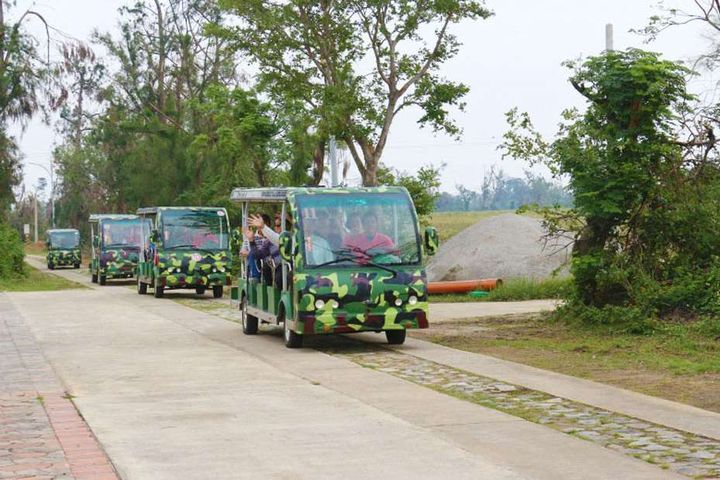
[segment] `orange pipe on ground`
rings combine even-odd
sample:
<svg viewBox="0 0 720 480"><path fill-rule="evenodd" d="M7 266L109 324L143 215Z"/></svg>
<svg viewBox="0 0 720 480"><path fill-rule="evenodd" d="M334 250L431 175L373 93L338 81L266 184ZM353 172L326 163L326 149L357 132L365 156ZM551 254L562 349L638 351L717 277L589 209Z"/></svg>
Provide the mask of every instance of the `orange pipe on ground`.
<svg viewBox="0 0 720 480"><path fill-rule="evenodd" d="M488 291L493 290L502 285L502 279L496 278L484 279L461 281L451 281L429 282L428 287L428 294L435 294L462 293L467 293L471 291L478 290Z"/></svg>

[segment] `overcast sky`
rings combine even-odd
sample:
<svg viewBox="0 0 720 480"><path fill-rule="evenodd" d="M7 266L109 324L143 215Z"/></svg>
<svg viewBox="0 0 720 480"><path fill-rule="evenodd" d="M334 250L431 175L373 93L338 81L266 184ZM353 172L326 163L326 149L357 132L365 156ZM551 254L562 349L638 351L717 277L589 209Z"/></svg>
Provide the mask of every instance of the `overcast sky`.
<svg viewBox="0 0 720 480"><path fill-rule="evenodd" d="M668 32L650 45L643 45L643 39L628 30L644 26L649 16L657 12L654 0L491 0L486 3L496 14L488 20L459 25L455 32L464 44L458 56L446 65L443 73L450 79L462 81L470 87L466 112L455 116L465 132L460 142L444 136L433 136L431 131L418 128L416 111L403 112L395 121L383 159L388 166L411 172L419 165L446 163L443 173L443 190L453 191L458 184L477 189L481 185L484 173L494 164L511 175L521 176L527 165L502 158L496 148L505 130L504 113L514 106L530 113L537 127L549 136L554 133L562 110L571 106L583 106L582 99L567 82L568 72L561 64L565 60L601 53L605 46L605 23L614 23L615 48L639 47L661 52L670 60L689 60L708 45L701 28L692 26ZM116 29L118 6L132 2L125 0L19 0L14 13L30 6L43 14L50 24L58 30L50 33L54 39L62 39L63 34L86 41L94 29L107 31ZM40 176L47 176L41 168L28 164L34 162L49 166L53 145L60 140L50 127L35 119L21 136L20 145L25 158L25 184L30 189ZM712 90L714 80L706 76L693 82L691 88L695 93L704 94ZM692 8L693 0L668 0L665 4ZM44 40L44 29L35 21L29 29ZM353 166L350 177L358 176Z"/></svg>

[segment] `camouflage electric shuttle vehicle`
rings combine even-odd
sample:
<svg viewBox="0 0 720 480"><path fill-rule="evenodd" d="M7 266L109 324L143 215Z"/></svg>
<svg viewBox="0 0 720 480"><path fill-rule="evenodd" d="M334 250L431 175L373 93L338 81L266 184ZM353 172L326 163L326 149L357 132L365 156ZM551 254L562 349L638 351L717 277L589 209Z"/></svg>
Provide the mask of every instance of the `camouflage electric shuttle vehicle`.
<svg viewBox="0 0 720 480"><path fill-rule="evenodd" d="M81 262L80 237L79 231L75 229L51 229L46 232L47 258L47 267L51 270L59 266L71 266L76 269L80 267Z"/></svg>
<svg viewBox="0 0 720 480"><path fill-rule="evenodd" d="M140 218L136 215L110 214L91 214L89 221L91 229L92 246L90 268L92 282L105 286L107 278L132 278L137 270L141 241L141 231Z"/></svg>
<svg viewBox="0 0 720 480"><path fill-rule="evenodd" d="M282 266L273 270L281 279L250 278L247 265L243 266L238 286L231 290L232 301L240 310L244 334L257 334L258 323L283 324L285 345L290 348L302 347L303 337L308 335L372 331L385 333L390 344L403 344L408 328L428 328L427 278L423 265L423 256L434 254L439 243L436 229L429 226L421 237L415 209L405 188L379 187L374 188L300 188L234 189L230 199L242 205L243 224L247 225L248 215L260 211L277 214L276 233L269 232L266 225L264 237L278 242Z"/></svg>
<svg viewBox="0 0 720 480"><path fill-rule="evenodd" d="M197 294L204 294L207 289L211 289L215 298L222 298L224 285L231 285L231 259L228 215L224 208L210 207L152 207L139 209L137 213L141 218L142 242L137 272L137 289L139 294L146 294L148 286L153 289L155 297L161 298L166 289L194 289Z"/></svg>

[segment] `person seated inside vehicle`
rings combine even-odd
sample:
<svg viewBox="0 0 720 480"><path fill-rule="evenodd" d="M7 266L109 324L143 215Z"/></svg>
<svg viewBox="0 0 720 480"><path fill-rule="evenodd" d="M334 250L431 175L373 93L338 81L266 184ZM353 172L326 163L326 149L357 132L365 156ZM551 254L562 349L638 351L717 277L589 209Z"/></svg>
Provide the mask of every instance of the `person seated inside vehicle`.
<svg viewBox="0 0 720 480"><path fill-rule="evenodd" d="M361 224L358 223L359 218L357 216L351 217L348 222L348 228L352 231L344 239L344 246L354 251L366 254L370 252L388 253L394 250L395 245L392 239L388 236L378 231L379 223L377 216L374 212L368 212L363 215Z"/></svg>
<svg viewBox="0 0 720 480"><path fill-rule="evenodd" d="M318 231L316 232L327 241L333 251L336 251L342 247L343 237L343 231L342 222L338 222L336 218L331 217L330 213L326 210L317 210L317 225Z"/></svg>
<svg viewBox="0 0 720 480"><path fill-rule="evenodd" d="M216 249L220 247L220 242L218 237L211 231L206 230L204 231L197 231L193 234L191 243L194 247L206 249Z"/></svg>
<svg viewBox="0 0 720 480"><path fill-rule="evenodd" d="M248 262L251 266L255 265L256 271L261 272L265 284L272 285L274 280L274 284L277 288L281 288L281 260L278 246L266 239L262 229L257 229L257 233L250 228L246 228L244 233L249 245ZM263 219L266 223L270 223L270 217L266 214L262 214ZM262 261L262 269L258 268L257 262Z"/></svg>
<svg viewBox="0 0 720 480"><path fill-rule="evenodd" d="M328 241L323 235L324 225L325 221L321 220L316 217L306 217L303 221L303 225L305 236L305 249L306 261L308 265L318 265L333 261L335 258L332 247Z"/></svg>

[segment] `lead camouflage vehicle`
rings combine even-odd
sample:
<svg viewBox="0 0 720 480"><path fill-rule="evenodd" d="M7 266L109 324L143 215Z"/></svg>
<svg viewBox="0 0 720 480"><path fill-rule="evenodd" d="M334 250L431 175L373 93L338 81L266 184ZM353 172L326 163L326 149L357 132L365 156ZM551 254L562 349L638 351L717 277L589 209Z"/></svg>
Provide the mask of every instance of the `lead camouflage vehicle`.
<svg viewBox="0 0 720 480"><path fill-rule="evenodd" d="M439 243L436 229L428 226L422 239L417 218L410 196L404 188L394 187L371 188L298 188L234 189L230 199L242 204L243 225L247 225L247 218L251 208L275 209L283 220L282 231L277 239L283 264L276 272L282 279L249 279L247 265L243 265L238 285L231 290L232 301L240 310L244 334L257 334L258 323L283 324L285 345L290 348L302 347L303 337L310 335L372 331L385 333L390 344L403 344L408 328L428 328L427 280L422 256L434 254Z"/></svg>
<svg viewBox="0 0 720 480"><path fill-rule="evenodd" d="M223 287L232 283L229 225L227 213L224 208L210 207L152 207L138 209L137 213L142 218L141 227L142 242L137 271L137 289L139 294L146 294L148 287L153 288L155 297L161 298L166 289L195 289L197 294L204 294L207 288L211 288L216 299L223 296Z"/></svg>
<svg viewBox="0 0 720 480"><path fill-rule="evenodd" d="M47 259L47 263L48 269L52 270L56 267L61 266L71 266L78 269L81 263L80 238L80 232L76 229L51 229L46 231Z"/></svg>
<svg viewBox="0 0 720 480"><path fill-rule="evenodd" d="M132 278L135 274L138 263L141 241L141 220L137 215L121 214L91 214L89 218L91 229L92 246L90 267L91 281L105 286L107 278Z"/></svg>

